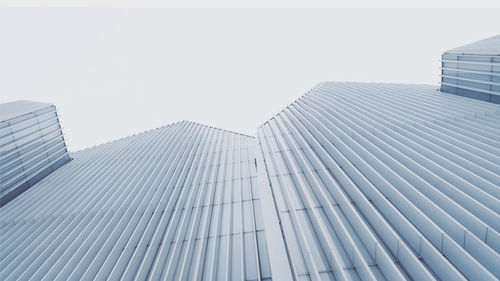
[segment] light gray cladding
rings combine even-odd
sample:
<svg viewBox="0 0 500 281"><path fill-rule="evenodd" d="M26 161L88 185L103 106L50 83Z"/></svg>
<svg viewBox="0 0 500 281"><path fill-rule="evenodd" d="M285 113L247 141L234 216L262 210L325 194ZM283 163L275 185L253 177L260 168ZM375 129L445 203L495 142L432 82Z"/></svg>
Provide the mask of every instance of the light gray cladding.
<svg viewBox="0 0 500 281"><path fill-rule="evenodd" d="M191 122L184 121L73 153L74 160L61 167L0 209L0 280L271 280L296 281L355 280L500 280L500 105L440 92L434 86L393 84L324 82L319 85L258 128L256 138Z"/></svg>
<svg viewBox="0 0 500 281"><path fill-rule="evenodd" d="M181 280L270 280L271 276L256 177L255 150L254 138L190 122L184 121L74 153L73 160L50 175L15 200L16 204L8 205L0 209L1 226L0 233L1 252L0 280Z"/></svg>
<svg viewBox="0 0 500 281"><path fill-rule="evenodd" d="M55 106L44 103L25 101L17 101L0 105L0 173L1 177L0 192L0 207L4 205L61 166L70 161L59 123Z"/></svg>
<svg viewBox="0 0 500 281"><path fill-rule="evenodd" d="M442 93L430 86L364 83L322 83L257 129L257 139L264 159L257 164L262 165L268 181L264 186L274 198L265 213L276 215L281 225L269 236L282 237L283 250L289 259L288 273L298 280L494 280L500 279L500 105ZM282 265L282 270L286 273L287 267Z"/></svg>
<svg viewBox="0 0 500 281"><path fill-rule="evenodd" d="M500 34L493 37L450 50L443 53L441 65L441 91L448 93L454 94L496 103L500 103Z"/></svg>
<svg viewBox="0 0 500 281"><path fill-rule="evenodd" d="M466 54L489 55L500 55L500 34L495 36L494 36L461 46L447 51L448 53L461 54Z"/></svg>

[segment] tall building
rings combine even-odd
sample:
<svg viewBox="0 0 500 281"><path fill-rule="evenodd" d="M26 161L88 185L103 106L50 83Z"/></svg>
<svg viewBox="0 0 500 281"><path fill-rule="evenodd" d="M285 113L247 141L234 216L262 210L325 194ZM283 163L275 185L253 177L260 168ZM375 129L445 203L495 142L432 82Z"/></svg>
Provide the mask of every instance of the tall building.
<svg viewBox="0 0 500 281"><path fill-rule="evenodd" d="M444 52L442 56L441 91L449 93L478 99L496 103L500 103L500 35L492 37Z"/></svg>
<svg viewBox="0 0 500 281"><path fill-rule="evenodd" d="M180 122L73 153L72 160L48 175L0 209L0 280L281 280L285 281L362 280L500 280L500 104L443 92L433 86L396 84L323 82L258 128L254 137L186 121Z"/></svg>
<svg viewBox="0 0 500 281"><path fill-rule="evenodd" d="M263 205L268 218L273 214L280 223L277 236L284 246L294 280L498 280L500 274L500 105L438 92L433 86L365 83L322 83L260 127L257 134L261 158L258 162L259 173L269 180L261 188L261 194L272 194L273 203Z"/></svg>
<svg viewBox="0 0 500 281"><path fill-rule="evenodd" d="M0 209L2 224L2 258L0 262L0 280L6 280L160 280L269 280L271 276L262 219L263 215L257 187L254 138L190 122L181 122L74 153L72 161L51 174L13 202Z"/></svg>
<svg viewBox="0 0 500 281"><path fill-rule="evenodd" d="M70 160L59 123L55 106L50 104L27 101L17 101L0 105L0 172L1 176L0 193L0 207L4 205Z"/></svg>

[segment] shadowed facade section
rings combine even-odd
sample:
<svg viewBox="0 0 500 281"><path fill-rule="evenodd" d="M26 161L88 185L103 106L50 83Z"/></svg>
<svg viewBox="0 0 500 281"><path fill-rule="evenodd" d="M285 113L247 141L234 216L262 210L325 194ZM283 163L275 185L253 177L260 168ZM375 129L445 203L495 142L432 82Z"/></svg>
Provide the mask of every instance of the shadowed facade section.
<svg viewBox="0 0 500 281"><path fill-rule="evenodd" d="M55 106L50 104L27 101L17 101L0 105L0 173L1 177L0 192L0 207L6 204L20 194L63 165L70 161L59 122Z"/></svg>

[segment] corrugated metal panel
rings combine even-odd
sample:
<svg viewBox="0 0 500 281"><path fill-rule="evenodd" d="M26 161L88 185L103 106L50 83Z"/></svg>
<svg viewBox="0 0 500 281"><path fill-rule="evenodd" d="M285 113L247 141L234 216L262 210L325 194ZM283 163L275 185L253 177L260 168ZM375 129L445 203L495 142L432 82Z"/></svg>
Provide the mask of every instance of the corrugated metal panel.
<svg viewBox="0 0 500 281"><path fill-rule="evenodd" d="M441 91L448 93L479 99L496 103L500 103L500 35L457 48L444 52L442 56L441 87Z"/></svg>
<svg viewBox="0 0 500 281"><path fill-rule="evenodd" d="M297 280L495 280L500 279L500 105L440 93L430 86L414 85L351 83L322 83L259 128L257 136L263 158L259 165L265 165L269 184L262 186L270 191L281 227L276 229L273 237L282 237L290 264L291 275Z"/></svg>
<svg viewBox="0 0 500 281"><path fill-rule="evenodd" d="M49 104L25 101L18 101L0 105L0 173L1 177L0 192L0 206L4 205L49 174L70 160L59 123L55 107Z"/></svg>
<svg viewBox="0 0 500 281"><path fill-rule="evenodd" d="M0 209L1 226L0 233L1 252L0 267L0 280L119 280L145 280L270 280L271 276L256 180L255 145L252 137L185 121L77 152L73 154L74 160L60 168L10 203Z"/></svg>

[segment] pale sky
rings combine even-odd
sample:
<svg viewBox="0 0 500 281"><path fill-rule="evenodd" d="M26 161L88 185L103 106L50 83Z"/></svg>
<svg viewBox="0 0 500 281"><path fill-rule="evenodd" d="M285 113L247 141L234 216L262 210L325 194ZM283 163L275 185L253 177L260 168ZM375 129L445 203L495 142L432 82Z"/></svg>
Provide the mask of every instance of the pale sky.
<svg viewBox="0 0 500 281"><path fill-rule="evenodd" d="M69 149L73 151L182 120L189 120L253 135L257 127L321 81L336 81L421 83L439 85L439 58L443 51L500 33L500 9L384 9L380 8L352 9L139 9L75 9L5 9L0 9L0 103L22 99L54 103L57 107Z"/></svg>

